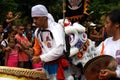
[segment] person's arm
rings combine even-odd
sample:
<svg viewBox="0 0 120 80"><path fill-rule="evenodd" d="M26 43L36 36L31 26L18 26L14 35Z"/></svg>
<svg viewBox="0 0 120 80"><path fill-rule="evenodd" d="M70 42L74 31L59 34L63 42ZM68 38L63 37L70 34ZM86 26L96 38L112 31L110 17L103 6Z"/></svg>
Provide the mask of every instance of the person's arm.
<svg viewBox="0 0 120 80"><path fill-rule="evenodd" d="M104 28L102 28L98 34L90 34L90 37L96 39L103 39L104 37Z"/></svg>
<svg viewBox="0 0 120 80"><path fill-rule="evenodd" d="M92 40L98 39L95 37L99 34L98 33L96 30L92 29L89 34L89 38Z"/></svg>
<svg viewBox="0 0 120 80"><path fill-rule="evenodd" d="M33 48L31 47L23 51L26 53L30 56L38 56L42 53L41 49L40 44L37 38L35 36L35 42Z"/></svg>
<svg viewBox="0 0 120 80"><path fill-rule="evenodd" d="M59 57L63 55L63 51L65 47L65 34L63 28L61 26L57 26L57 25L53 27L55 29L51 31L53 33L54 41L56 42L53 42L57 45L53 47L55 48L53 48L47 53L43 54L38 57L39 56L35 56L32 58L33 62L34 63L38 63L40 61L47 62L55 60L59 58L61 58ZM40 48L38 47L39 48L34 48L34 50ZM36 44L36 41L35 42Z"/></svg>
<svg viewBox="0 0 120 80"><path fill-rule="evenodd" d="M6 47L8 48L5 48L5 66L7 66L8 59L10 50L11 50L10 47Z"/></svg>
<svg viewBox="0 0 120 80"><path fill-rule="evenodd" d="M7 66L8 56L9 56L9 52L5 52L5 66Z"/></svg>
<svg viewBox="0 0 120 80"><path fill-rule="evenodd" d="M19 15L15 16L14 18L10 19L6 19L6 22L9 23L19 18Z"/></svg>

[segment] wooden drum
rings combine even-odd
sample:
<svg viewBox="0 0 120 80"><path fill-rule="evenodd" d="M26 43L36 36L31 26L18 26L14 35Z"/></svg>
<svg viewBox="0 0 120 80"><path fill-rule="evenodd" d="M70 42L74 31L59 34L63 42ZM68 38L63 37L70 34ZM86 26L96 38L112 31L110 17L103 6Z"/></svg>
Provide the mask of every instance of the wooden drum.
<svg viewBox="0 0 120 80"><path fill-rule="evenodd" d="M31 70L30 69L18 68L10 67L0 66L0 80L48 80L46 77L46 76L45 72L41 71Z"/></svg>
<svg viewBox="0 0 120 80"><path fill-rule="evenodd" d="M84 67L84 72L86 79L87 80L99 80L99 73L101 69L109 69L115 71L117 67L117 63L115 59L113 57L106 55L101 55L103 56L99 56L92 59L87 62ZM116 80L118 79L113 79Z"/></svg>

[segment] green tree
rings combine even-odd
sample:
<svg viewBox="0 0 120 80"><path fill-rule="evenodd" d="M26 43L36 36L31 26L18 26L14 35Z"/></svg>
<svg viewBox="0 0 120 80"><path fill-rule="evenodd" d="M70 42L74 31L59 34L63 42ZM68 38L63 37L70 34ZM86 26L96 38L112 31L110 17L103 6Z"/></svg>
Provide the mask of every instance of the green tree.
<svg viewBox="0 0 120 80"><path fill-rule="evenodd" d="M109 12L114 9L118 9L119 8L120 10L120 1L118 0L91 0L88 7L89 7L89 12L93 11L94 13L93 12L92 17L95 23L99 23L100 17L105 14Z"/></svg>
<svg viewBox="0 0 120 80"><path fill-rule="evenodd" d="M14 12L16 14L17 13L21 13L21 18L20 16L21 20L18 20L23 23L23 24L28 22L32 20L31 17L31 7L37 4L41 4L45 5L48 9L48 11L52 14L56 21L60 18L61 18L62 14L62 0L0 0L0 13L1 11L0 16L0 22L3 22L7 12L10 10Z"/></svg>
<svg viewBox="0 0 120 80"><path fill-rule="evenodd" d="M23 18L27 16L29 17L26 19L30 20L31 18L31 7L37 4L42 4L46 6L48 10L54 17L56 21L60 18L58 17L62 15L62 0L14 0L18 5L17 10L21 12L22 12L22 16Z"/></svg>
<svg viewBox="0 0 120 80"><path fill-rule="evenodd" d="M26 23L27 22L32 21L31 16L31 7L37 4L41 4L45 5L48 9L48 11L52 14L56 21L61 18L63 18L63 12L62 14L63 5L62 7L63 0L0 0L0 22L3 22L7 12L10 10L14 12L15 13L21 13L21 18L20 16L22 23ZM100 17L106 13L107 13L112 10L118 8L120 8L120 0L90 0L88 8L89 8L88 13L93 12L92 15L91 13L93 19L95 23L98 23L100 19Z"/></svg>
<svg viewBox="0 0 120 80"><path fill-rule="evenodd" d="M14 13L17 9L17 4L13 1L15 0L0 0L0 23L2 23L5 19L5 17L8 11L13 11Z"/></svg>

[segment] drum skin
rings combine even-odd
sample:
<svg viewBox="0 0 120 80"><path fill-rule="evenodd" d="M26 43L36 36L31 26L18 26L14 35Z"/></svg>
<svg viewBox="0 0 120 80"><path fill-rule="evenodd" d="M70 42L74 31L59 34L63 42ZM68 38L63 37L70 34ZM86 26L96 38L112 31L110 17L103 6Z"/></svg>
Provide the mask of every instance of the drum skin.
<svg viewBox="0 0 120 80"><path fill-rule="evenodd" d="M113 71L115 71L117 67L117 63L115 59L112 57L108 55L101 55L103 56L98 56L90 60L85 64L84 69L84 74L86 78L86 80L99 80L99 73L101 69L109 69ZM114 79L106 79L109 80L120 80L120 79L112 78Z"/></svg>

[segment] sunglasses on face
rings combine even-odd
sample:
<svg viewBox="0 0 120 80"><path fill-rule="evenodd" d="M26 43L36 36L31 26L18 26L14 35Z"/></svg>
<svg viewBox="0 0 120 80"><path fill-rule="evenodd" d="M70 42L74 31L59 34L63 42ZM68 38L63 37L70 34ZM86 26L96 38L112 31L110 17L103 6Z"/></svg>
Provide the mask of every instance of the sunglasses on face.
<svg viewBox="0 0 120 80"><path fill-rule="evenodd" d="M22 31L23 29L24 31L24 28L20 28L22 29L18 29Z"/></svg>

